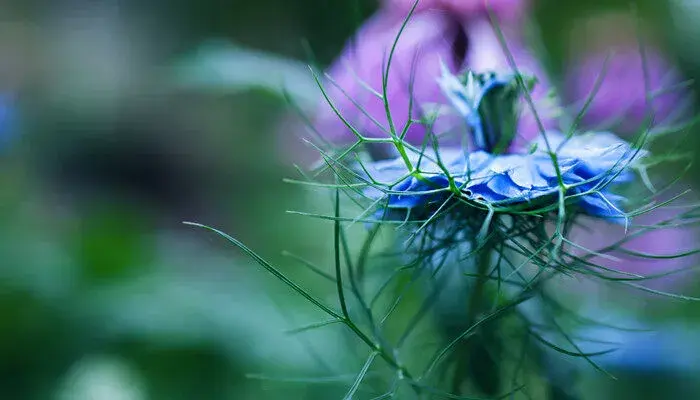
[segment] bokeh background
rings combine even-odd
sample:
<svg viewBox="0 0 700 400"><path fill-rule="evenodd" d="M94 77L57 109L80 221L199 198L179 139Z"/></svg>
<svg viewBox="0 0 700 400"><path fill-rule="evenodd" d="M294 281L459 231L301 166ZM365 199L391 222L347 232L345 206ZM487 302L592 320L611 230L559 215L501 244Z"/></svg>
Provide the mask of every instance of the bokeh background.
<svg viewBox="0 0 700 400"><path fill-rule="evenodd" d="M217 226L240 239L317 292L331 295L333 289L281 254L284 250L325 264L332 258L330 224L285 213L289 210L328 207L327 195L282 182L284 177L295 176L293 163L310 163L310 153L287 123L290 111L279 90L283 79L301 104L316 96L303 64L328 65L339 53L348 37L378 6L373 0L148 0L0 0L0 399L340 399L348 381L308 382L285 377L315 376L324 360L352 374L358 368L342 353L347 346L342 337L315 332L291 337L284 331L318 319L318 314L232 247L203 231L182 225L181 221L196 221ZM533 25L541 38L538 49L555 82L588 38L586 30L575 30L577 20L602 11L629 11L629 1L570 1L544 0L535 2ZM700 3L692 0L645 0L634 3L644 26L689 79L700 77ZM700 390L690 367L663 371L634 371L617 383L594 373L581 379L582 392L590 399L699 398ZM648 304L648 317L693 338L693 325L700 321L700 308L692 303L661 301ZM684 149L699 149L700 143L690 134ZM700 184L692 172L688 184Z"/></svg>

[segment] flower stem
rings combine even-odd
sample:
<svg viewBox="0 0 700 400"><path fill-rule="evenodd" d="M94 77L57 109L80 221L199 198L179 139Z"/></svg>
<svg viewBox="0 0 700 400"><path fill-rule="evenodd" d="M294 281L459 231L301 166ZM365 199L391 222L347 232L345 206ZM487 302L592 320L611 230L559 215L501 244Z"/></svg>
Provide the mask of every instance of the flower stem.
<svg viewBox="0 0 700 400"><path fill-rule="evenodd" d="M486 235L485 243L476 243L475 246L481 246L480 250L476 252L476 269L475 280L466 304L466 326L470 327L476 324L483 311L483 306L485 298L485 291L492 259L492 254L491 239ZM459 395L461 386L467 377L474 377L473 371L468 370L475 364L470 360L478 352L481 340L477 337L469 338L462 344L462 350L458 352L467 356L459 360L457 366L453 380L453 393Z"/></svg>
<svg viewBox="0 0 700 400"><path fill-rule="evenodd" d="M467 310L468 321L470 325L476 322L482 310L482 305L484 298L485 287L488 280L488 274L491 262L492 251L489 238L485 240L489 241L481 246L483 247L477 253L477 261L476 265L477 269L476 274L476 281L467 305Z"/></svg>

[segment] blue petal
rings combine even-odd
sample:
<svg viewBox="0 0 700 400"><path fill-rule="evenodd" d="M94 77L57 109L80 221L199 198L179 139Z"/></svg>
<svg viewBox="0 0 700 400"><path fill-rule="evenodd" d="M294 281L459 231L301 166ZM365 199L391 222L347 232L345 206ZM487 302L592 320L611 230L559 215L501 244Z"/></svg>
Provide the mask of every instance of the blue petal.
<svg viewBox="0 0 700 400"><path fill-rule="evenodd" d="M585 179L590 179L602 175L613 175L627 167L631 163L649 154L646 150L633 149L629 144L610 132L590 132L580 135L576 135L567 139L564 135L557 131L547 131L546 135L551 149L555 151L560 161L567 159L578 160L576 174ZM631 173L622 173L615 176L615 182L625 182L631 180L633 176ZM544 138L539 137L535 142L543 155L547 148Z"/></svg>
<svg viewBox="0 0 700 400"><path fill-rule="evenodd" d="M534 158L535 164L540 174L550 182L557 179L557 171L552 160L549 156L539 156L535 155ZM571 158L564 158L558 157L557 160L560 173L565 180L567 176L572 176L575 174L574 170L580 162L579 160Z"/></svg>
<svg viewBox="0 0 700 400"><path fill-rule="evenodd" d="M402 182L392 189L392 191L401 192L406 192L406 194L397 195L393 194L389 196L388 206L394 208L413 208L442 200L446 197L446 193L442 192L428 193L419 193L449 187L449 180L443 175L437 175L429 178L427 183L412 177Z"/></svg>
<svg viewBox="0 0 700 400"><path fill-rule="evenodd" d="M472 193L470 198L475 200L484 201L490 203L500 202L508 199L503 195L499 194L488 187L487 183L482 183L471 186L467 189Z"/></svg>
<svg viewBox="0 0 700 400"><path fill-rule="evenodd" d="M580 206L584 209L587 214L604 218L609 218L614 219L615 222L623 223L624 221L625 215L613 202L612 194L607 194L605 195L599 192L595 192L580 197Z"/></svg>
<svg viewBox="0 0 700 400"><path fill-rule="evenodd" d="M493 177L486 185L486 186L496 194L501 196L504 198L522 198L526 196L525 190L514 183L507 174L500 174Z"/></svg>
<svg viewBox="0 0 700 400"><path fill-rule="evenodd" d="M514 183L522 188L530 189L534 187L548 187L550 185L546 177L542 175L538 168L536 159L528 155L512 155L499 157L506 163L499 166L500 169L506 164L510 164L510 168L506 171ZM491 170L495 170L493 165Z"/></svg>

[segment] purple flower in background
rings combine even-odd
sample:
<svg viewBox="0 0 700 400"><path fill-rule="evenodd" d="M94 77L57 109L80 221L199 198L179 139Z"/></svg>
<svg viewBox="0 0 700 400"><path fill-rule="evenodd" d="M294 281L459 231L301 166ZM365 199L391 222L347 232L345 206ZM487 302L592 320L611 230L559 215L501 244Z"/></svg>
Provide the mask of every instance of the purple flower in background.
<svg viewBox="0 0 700 400"><path fill-rule="evenodd" d="M642 54L635 48L628 48L608 53L593 54L582 60L574 61L575 67L568 70L567 85L568 98L577 99L584 99L588 97L597 82L600 78L600 87L593 98L589 108L583 119L584 126L599 127L606 124L617 126L619 132L635 132L644 128L643 124L650 111L647 101ZM669 89L678 84L679 76L657 51L646 51L646 60L650 93L656 93L651 102L654 113L654 123L661 124L670 116L678 103L680 95L678 90Z"/></svg>
<svg viewBox="0 0 700 400"><path fill-rule="evenodd" d="M410 97L413 97L412 118L420 119L421 104L433 103L441 98L440 90L435 81L440 74L440 61L444 62L453 71L462 67L467 39L459 23L443 14L430 12L414 15L408 23L397 45L388 76L387 98L391 107L392 121L398 134L408 121ZM372 137L389 137L389 126L382 97L382 79L389 53L403 22L403 18L381 11L365 24L327 73L336 83L327 83L325 87L331 100L341 113L361 134ZM317 120L317 128L323 137L334 142L348 142L354 139L353 135L322 99L320 114ZM415 123L408 131L407 138L413 142L421 142L425 128ZM412 95L410 88L412 80L413 86Z"/></svg>
<svg viewBox="0 0 700 400"><path fill-rule="evenodd" d="M388 75L387 94L394 130L400 134L408 120L410 107L413 120L420 120L425 114L427 106L445 103L445 99L436 83L441 74L442 62L452 74L468 68L477 72L492 70L511 70L506 55L491 24L482 13L465 15L468 7L456 9L444 5L450 2L439 3L441 11L432 11L433 7L423 7L411 17L398 42ZM400 4L388 2L385 8L363 26L328 72L332 80L325 84L329 97L344 118L363 135L371 137L388 137L389 126L382 97L382 78L388 56L405 18L406 14ZM351 142L355 137L323 99L316 120L316 128L323 137L333 142ZM504 24L501 28L518 67L522 72L542 78L541 68L524 46L515 28ZM517 146L534 138L540 130L526 111L515 142ZM463 129L457 118L439 117L432 129L437 135L453 129ZM412 124L405 138L412 143L421 144L427 128L420 124ZM533 94L534 98L543 98L549 89L547 83L540 83ZM546 127L552 127L552 118L545 118Z"/></svg>
<svg viewBox="0 0 700 400"><path fill-rule="evenodd" d="M584 126L596 129L608 129L612 127L620 134L639 132L650 112L647 101L647 93L653 95L651 105L655 114L653 123L664 124L674 113L683 97L683 91L678 87L682 79L678 72L659 49L645 42L644 57L642 55L637 30L631 17L625 14L610 13L597 16L585 21L574 31L571 48L576 49L576 53L570 59L566 74L564 94L568 101L581 104L593 91L597 81L601 84L595 93L589 108L583 119Z"/></svg>

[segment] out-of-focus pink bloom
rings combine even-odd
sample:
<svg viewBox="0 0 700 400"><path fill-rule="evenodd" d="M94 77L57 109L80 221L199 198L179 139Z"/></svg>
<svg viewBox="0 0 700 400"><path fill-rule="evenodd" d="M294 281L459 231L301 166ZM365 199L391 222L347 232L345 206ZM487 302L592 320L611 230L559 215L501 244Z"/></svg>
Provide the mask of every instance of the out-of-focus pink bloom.
<svg viewBox="0 0 700 400"><path fill-rule="evenodd" d="M455 71L463 64L466 45L466 37L459 23L445 14L428 12L413 16L400 37L388 73L387 97L395 130L398 135L408 121L412 80L413 119L420 119L421 104L434 103L442 98L436 79L440 76L440 61L444 62L450 70ZM373 17L350 42L339 59L329 68L328 75L334 80L325 85L330 98L342 116L362 134L371 137L389 137L389 127L382 95L382 79L389 54L404 19L382 12ZM355 138L341 120L324 101L321 107L317 128L323 137L335 142L351 141ZM409 129L407 137L409 141L421 143L425 128L416 123Z"/></svg>
<svg viewBox="0 0 700 400"><path fill-rule="evenodd" d="M654 112L654 123L661 123L672 114L679 102L680 94L677 87L673 90L667 90L678 84L679 76L661 54L652 50L646 51L646 68L648 76L648 89L645 85L645 76L642 57L637 47L613 50L613 53L598 53L574 62L575 67L567 71L567 96L580 101L590 96L597 81L601 82L598 91L594 93L590 106L583 118L585 126L605 128L604 124L614 124L619 128L615 130L623 134L640 130L650 112L650 103ZM649 104L646 98L647 92L656 93Z"/></svg>
<svg viewBox="0 0 700 400"><path fill-rule="evenodd" d="M530 3L528 0L419 0L415 10L419 12L427 10L442 10L453 14L462 18L487 17L489 8L497 17L512 21L521 18ZM415 0L384 0L385 7L396 12L400 13L405 16L415 4Z"/></svg>
<svg viewBox="0 0 700 400"><path fill-rule="evenodd" d="M412 16L398 41L388 75L387 96L395 130L399 134L408 120L410 101L412 97L413 120L420 119L425 107L434 104L448 104L437 83L437 79L441 74L441 61L454 73L469 68L477 72L492 70L508 71L512 68L490 22L484 19L465 21L457 15L442 12L424 11ZM368 22L350 43L327 73L333 80L325 85L330 99L341 115L363 135L371 137L388 137L389 126L382 97L382 78L387 58L404 18L388 12L381 12ZM548 90L541 68L522 44L517 34L506 26L502 29L519 70L535 75L542 80L533 94L536 99L542 97ZM332 142L346 142L354 140L352 133L324 101L316 118L316 127L321 135ZM525 116L516 146L535 137L539 130L533 119ZM414 123L408 131L407 141L419 144L424 140L425 127ZM432 129L441 134L447 127L459 124L454 118L441 118ZM551 118L545 117L545 125L552 126Z"/></svg>
<svg viewBox="0 0 700 400"><path fill-rule="evenodd" d="M646 98L648 93L655 95L650 103L654 112L654 124L662 124L675 111L683 94L678 85L681 80L679 73L659 49L646 42L645 47L645 57L642 56L633 19L627 14L610 13L597 16L582 23L574 31L571 48L576 50L567 69L564 95L570 102L582 104L592 94L597 80L601 86L594 94L589 108L583 119L584 126L590 128L615 128L616 133L627 134L640 130L651 109Z"/></svg>

